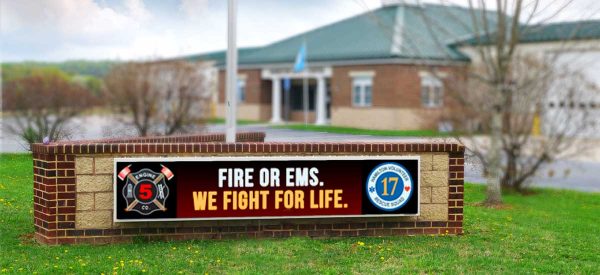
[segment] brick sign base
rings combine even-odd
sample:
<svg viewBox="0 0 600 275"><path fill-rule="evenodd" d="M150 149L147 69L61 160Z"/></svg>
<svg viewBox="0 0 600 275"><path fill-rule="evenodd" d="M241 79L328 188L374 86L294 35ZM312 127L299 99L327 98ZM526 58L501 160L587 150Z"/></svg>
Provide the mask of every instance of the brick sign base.
<svg viewBox="0 0 600 275"><path fill-rule="evenodd" d="M264 143L264 133L240 133L235 144L224 143L224 134L103 140L48 144L34 144L32 148L34 160L34 209L35 237L38 242L46 244L66 244L83 243L100 244L130 242L135 239L158 240L168 240L287 237L294 236L318 237L462 234L464 178L464 147L458 144L440 143ZM239 220L119 223L113 222L113 158L134 157L160 157L245 156L261 156L394 155L421 156L420 215L411 217L387 217Z"/></svg>

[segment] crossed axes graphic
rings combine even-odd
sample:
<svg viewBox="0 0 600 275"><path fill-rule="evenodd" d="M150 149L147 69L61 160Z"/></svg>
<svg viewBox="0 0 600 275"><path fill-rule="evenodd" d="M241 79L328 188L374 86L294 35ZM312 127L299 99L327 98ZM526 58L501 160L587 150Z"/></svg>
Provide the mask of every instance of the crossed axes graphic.
<svg viewBox="0 0 600 275"><path fill-rule="evenodd" d="M139 182L131 173L130 168L131 164L123 169L119 172L118 177L121 180L125 180L127 177L134 185L134 189ZM161 168L161 173L153 182L156 186L162 179L166 177L170 181L174 175L171 170L161 164L162 170ZM162 203L160 203L156 198L151 202L154 204L162 211L166 211L166 209ZM126 207L125 211L130 212L139 202L136 198L136 200Z"/></svg>

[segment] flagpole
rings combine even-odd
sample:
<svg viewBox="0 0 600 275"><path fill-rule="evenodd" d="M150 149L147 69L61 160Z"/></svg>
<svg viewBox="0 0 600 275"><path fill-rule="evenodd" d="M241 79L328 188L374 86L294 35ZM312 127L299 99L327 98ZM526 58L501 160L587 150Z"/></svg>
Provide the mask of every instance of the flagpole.
<svg viewBox="0 0 600 275"><path fill-rule="evenodd" d="M303 43L304 51L304 58L305 64L303 72L303 100L304 118L305 126L309 125L308 124L309 95L308 78L308 62L307 58L308 48L307 50L306 40L304 40L304 45Z"/></svg>
<svg viewBox="0 0 600 275"><path fill-rule="evenodd" d="M307 70L306 67L303 73L303 100L304 118L305 126L309 125L308 124L308 104L309 96L308 85Z"/></svg>
<svg viewBox="0 0 600 275"><path fill-rule="evenodd" d="M228 47L227 51L226 84L226 143L232 143L236 142L237 120L236 122L237 112L237 59L236 30L237 20L237 0L228 0Z"/></svg>

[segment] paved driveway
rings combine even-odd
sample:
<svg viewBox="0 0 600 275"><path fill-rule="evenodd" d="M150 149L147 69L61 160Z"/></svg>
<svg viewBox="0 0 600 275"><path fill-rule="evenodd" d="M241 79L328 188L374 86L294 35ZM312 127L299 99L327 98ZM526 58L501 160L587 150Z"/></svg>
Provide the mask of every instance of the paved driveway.
<svg viewBox="0 0 600 275"><path fill-rule="evenodd" d="M539 186L569 189L593 192L600 192L600 159L584 160L571 160L558 161L546 167L535 176L532 181L534 186ZM310 142L362 141L385 141L416 142L426 140L422 138L400 137L385 137L362 135L335 134L320 132L313 132L284 129L273 129L265 125L245 125L238 127L239 131L262 131L266 133L266 141L273 142ZM107 134L107 129L111 128L112 122L102 117L92 116L80 120L78 125L85 125L75 135L75 139L90 139L101 138ZM8 134L0 117L0 152L23 152L24 150L15 137ZM481 174L479 165L473 160L467 159L465 175L466 180L472 182L486 182ZM206 128L210 132L222 132L226 129L224 125L212 125Z"/></svg>

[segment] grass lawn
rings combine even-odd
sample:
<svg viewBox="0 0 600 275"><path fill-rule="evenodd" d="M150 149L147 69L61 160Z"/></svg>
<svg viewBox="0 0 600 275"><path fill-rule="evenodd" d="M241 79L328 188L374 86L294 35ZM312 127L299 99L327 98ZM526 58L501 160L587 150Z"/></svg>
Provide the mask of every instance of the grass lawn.
<svg viewBox="0 0 600 275"><path fill-rule="evenodd" d="M309 131L333 133L342 134L365 135L382 136L392 136L415 137L447 137L452 135L449 133L441 133L437 131L431 130L378 130L354 128L347 127L327 126L308 125L300 124L290 124L288 125L284 125L272 126L272 128L289 129L296 130Z"/></svg>
<svg viewBox="0 0 600 275"><path fill-rule="evenodd" d="M537 195L525 196L511 194L505 196L507 207L498 210L479 207L474 204L483 199L484 186L466 184L465 231L464 236L438 236L322 239L296 238L273 240L196 241L165 243L144 243L98 246L43 246L32 242L32 165L30 156L21 154L0 154L0 272L47 273L140 273L144 272L170 274L177 272L188 273L323 273L557 273L600 274L600 194L541 189Z"/></svg>

